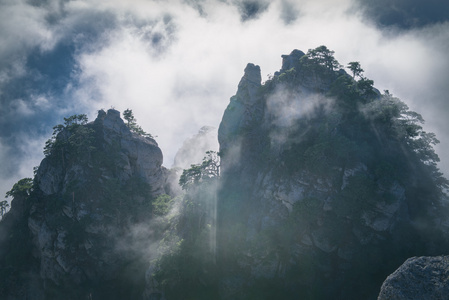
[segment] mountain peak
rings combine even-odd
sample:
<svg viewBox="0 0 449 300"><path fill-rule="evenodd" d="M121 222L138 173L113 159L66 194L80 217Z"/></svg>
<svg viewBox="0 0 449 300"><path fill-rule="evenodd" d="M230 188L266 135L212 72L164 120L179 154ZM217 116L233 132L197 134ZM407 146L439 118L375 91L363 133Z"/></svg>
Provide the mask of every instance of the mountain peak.
<svg viewBox="0 0 449 300"><path fill-rule="evenodd" d="M256 85L260 85L261 83L261 71L259 66L252 63L248 63L244 70L244 75L242 79L243 80L247 81Z"/></svg>
<svg viewBox="0 0 449 300"><path fill-rule="evenodd" d="M286 71L296 66L297 66L298 63L300 58L305 55L305 53L297 49L295 49L288 55L281 55L282 59L282 66L281 70Z"/></svg>

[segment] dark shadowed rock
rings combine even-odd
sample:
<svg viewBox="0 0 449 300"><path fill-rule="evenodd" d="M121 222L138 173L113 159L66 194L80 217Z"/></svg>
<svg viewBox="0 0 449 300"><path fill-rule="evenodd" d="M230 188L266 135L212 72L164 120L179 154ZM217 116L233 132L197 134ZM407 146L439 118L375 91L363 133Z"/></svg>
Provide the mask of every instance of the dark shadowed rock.
<svg viewBox="0 0 449 300"><path fill-rule="evenodd" d="M409 257L421 253L430 254L431 243L419 239L423 230L439 235L440 228L434 227L434 209L429 209L428 194L420 194L415 191L433 189L432 176L424 170L419 159L404 159L404 152L396 152L403 139L390 134L383 120L373 127L369 118L377 116L374 107L388 105L388 95L383 99L376 93L370 98L363 93L362 86L344 71L330 69L318 60L309 57L299 50L293 50L290 55L283 55L282 68L263 84L258 84L259 67L248 63L243 77L223 116L218 135L221 155L221 187L218 204L218 254L223 263L224 275L219 282L222 299L251 299L257 295L277 289L276 297L284 299L372 299L377 297L380 285L392 269ZM398 178L391 177L391 169L380 170L380 164L397 166L397 162L408 168L413 165L409 173L397 170ZM371 115L361 114L360 107L366 107ZM407 145L403 147L413 156L415 152ZM418 185L425 177L429 178L425 186ZM228 246L233 243L238 245L237 251ZM398 116L390 119L393 123Z"/></svg>
<svg viewBox="0 0 449 300"><path fill-rule="evenodd" d="M167 179L169 172L162 166L162 152L154 139L131 132L121 118L118 111L111 109L106 112L100 111L96 120L90 123L71 127L67 126L56 136L52 150L41 163L35 177L34 190L27 199L13 199L14 205L10 214L17 217L10 229L23 236L26 242L21 258L14 261L9 259L11 271L6 275L12 278L8 283L14 291L8 292L0 288L0 298L7 296L14 299L136 299L142 296L146 268L144 256L151 255L148 244L154 237L154 231L144 230L152 219L152 201L161 194L167 193ZM0 240L0 248L6 249L5 256L10 257L19 251L17 238L12 233L9 239ZM19 273L20 269L28 269L26 276Z"/></svg>
<svg viewBox="0 0 449 300"><path fill-rule="evenodd" d="M253 104L256 101L258 88L261 86L261 71L259 66L249 63L246 67L244 71L244 75L241 80L238 86L238 90L237 95L240 100L243 100L249 104Z"/></svg>
<svg viewBox="0 0 449 300"><path fill-rule="evenodd" d="M286 71L298 65L299 60L301 57L305 55L305 53L299 50L295 49L288 55L283 55L281 56L283 60L282 61L282 67L281 71Z"/></svg>
<svg viewBox="0 0 449 300"><path fill-rule="evenodd" d="M249 63L244 70L244 74L239 83L237 92L235 96L231 97L230 102L223 116L223 120L220 124L218 131L218 138L220 146L220 151L225 152L229 150L230 151L236 152L236 157L240 151L237 146L232 149L228 149L230 140L237 135L242 130L249 127L252 123L261 118L263 113L261 110L261 99L259 91L261 84L261 71L259 66Z"/></svg>
<svg viewBox="0 0 449 300"><path fill-rule="evenodd" d="M424 300L428 299L437 300L449 299L449 256L438 256L436 257L414 257L409 259L387 278L383 284L379 295L378 300Z"/></svg>

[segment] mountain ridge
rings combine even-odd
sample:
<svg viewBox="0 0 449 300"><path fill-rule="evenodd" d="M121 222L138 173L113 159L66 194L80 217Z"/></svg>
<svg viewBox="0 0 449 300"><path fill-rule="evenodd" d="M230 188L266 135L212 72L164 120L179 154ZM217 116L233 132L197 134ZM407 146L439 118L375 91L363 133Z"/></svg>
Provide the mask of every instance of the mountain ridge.
<svg viewBox="0 0 449 300"><path fill-rule="evenodd" d="M447 208L447 181L437 169L438 158L432 147L437 141L435 135L423 131L421 117L387 91L380 93L357 64L352 64L353 77L344 71L328 47L320 46L305 53L297 49L282 57L282 68L262 84L259 65L247 64L236 94L231 98L218 130L219 152L208 152L202 162L183 171L179 187L172 182L177 172L162 168L162 153L155 140L130 131L116 110L99 111L97 119L89 124L82 114L65 119L65 124L56 126L54 135L46 144L45 157L33 178L12 190L12 207L0 224L0 272L5 280L0 287L0 295L14 299L204 299L330 299L375 299L384 279L408 257L420 255L439 255L448 249L448 225L443 221Z"/></svg>

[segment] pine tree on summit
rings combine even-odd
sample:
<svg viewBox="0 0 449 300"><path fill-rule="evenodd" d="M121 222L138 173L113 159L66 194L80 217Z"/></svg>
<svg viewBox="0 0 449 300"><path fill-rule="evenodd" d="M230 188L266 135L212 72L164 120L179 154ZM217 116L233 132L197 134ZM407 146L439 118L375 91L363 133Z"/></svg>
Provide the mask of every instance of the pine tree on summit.
<svg viewBox="0 0 449 300"><path fill-rule="evenodd" d="M138 134L139 135L151 138L155 138L150 134L145 132L140 125L137 124L137 121L133 114L132 110L131 109L127 109L123 112L123 116L124 118L127 122L127 127L133 132Z"/></svg>
<svg viewBox="0 0 449 300"><path fill-rule="evenodd" d="M131 129L137 125L136 120L131 109L126 109L123 113L124 118L127 122L127 126L130 130Z"/></svg>
<svg viewBox="0 0 449 300"><path fill-rule="evenodd" d="M324 66L331 71L333 71L341 67L341 66L338 61L334 58L334 51L328 49L326 46L322 45L314 49L309 49L307 53L307 57L308 57L313 61L320 65Z"/></svg>

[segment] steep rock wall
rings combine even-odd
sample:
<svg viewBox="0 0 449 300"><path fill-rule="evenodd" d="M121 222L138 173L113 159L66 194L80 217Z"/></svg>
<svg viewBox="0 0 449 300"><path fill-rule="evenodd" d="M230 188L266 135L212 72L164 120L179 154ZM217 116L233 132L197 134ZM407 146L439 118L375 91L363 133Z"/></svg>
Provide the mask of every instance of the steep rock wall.
<svg viewBox="0 0 449 300"><path fill-rule="evenodd" d="M248 63L235 95L231 99L219 128L219 137L222 171L222 188L219 194L218 212L219 254L226 274L220 282L222 299L248 299L256 295L277 291L287 299L327 299L374 298L384 277L403 260L413 253L429 253L435 250L426 246L422 236L426 230L439 232L435 225L439 217L432 213L432 205L426 201L435 195L419 198L412 192L426 187L416 185L416 178L424 177L431 187L430 176L419 161L403 162L414 171L395 177L380 171L380 166L392 164L391 153L385 148L399 146L395 140L391 141L381 136L383 128L375 128L368 113L362 113L363 107L382 103L380 93L372 87L362 91L361 81L357 82L343 70L331 71L313 62L300 51L296 50L289 55L284 55L282 69L263 85L260 81L260 67ZM417 202L422 204L420 213L414 207ZM421 229L416 226L417 220L423 221ZM405 152L396 154L403 160ZM367 138L371 129L373 138Z"/></svg>
<svg viewBox="0 0 449 300"><path fill-rule="evenodd" d="M84 125L68 126L58 134L51 152L41 163L35 177L35 188L26 201L27 208L20 218L20 222L27 224L30 243L30 258L34 266L28 270L29 275L20 279L26 287L30 285L30 278L34 279L34 291L21 291L22 295L15 294L16 299L122 299L141 299L145 283L145 272L151 255L150 243L157 238L157 229L151 227L153 199L170 191L167 181L168 171L162 165L162 153L154 139L141 136L130 131L121 118L118 111L111 109L106 112L100 110L95 121Z"/></svg>

